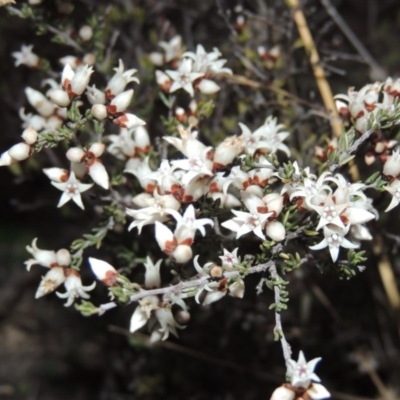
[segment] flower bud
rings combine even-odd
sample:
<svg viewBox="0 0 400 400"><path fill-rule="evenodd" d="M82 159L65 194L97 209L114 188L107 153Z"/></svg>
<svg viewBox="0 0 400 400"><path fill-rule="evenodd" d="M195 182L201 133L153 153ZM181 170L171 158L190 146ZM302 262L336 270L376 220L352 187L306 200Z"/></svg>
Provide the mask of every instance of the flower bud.
<svg viewBox="0 0 400 400"><path fill-rule="evenodd" d="M148 318L145 311L142 311L140 306L137 306L133 314L132 315L130 322L130 327L129 332L134 333L145 325L147 324Z"/></svg>
<svg viewBox="0 0 400 400"><path fill-rule="evenodd" d="M191 247L187 245L178 245L175 249L172 254L172 256L176 263L181 264L188 262L191 258L192 258L193 254Z"/></svg>
<svg viewBox="0 0 400 400"><path fill-rule="evenodd" d="M69 55L69 56L62 57L59 61L63 66L69 64L71 68L75 70L77 68L82 64L80 63L82 63L80 59L74 56Z"/></svg>
<svg viewBox="0 0 400 400"><path fill-rule="evenodd" d="M283 200L284 200L283 196L282 196L277 193L272 193L263 197L262 200L266 205L267 206L268 212L273 212L275 213L274 217L277 217L281 212L283 208Z"/></svg>
<svg viewBox="0 0 400 400"><path fill-rule="evenodd" d="M119 94L115 97L112 100L110 104L107 109L107 111L111 114L125 112L126 110L129 106L131 102L133 94L133 89L130 89Z"/></svg>
<svg viewBox="0 0 400 400"><path fill-rule="evenodd" d="M31 148L28 144L24 143L18 143L10 148L8 151L9 156L15 160L17 161L21 161L27 159L30 155L32 153L32 149Z"/></svg>
<svg viewBox="0 0 400 400"><path fill-rule="evenodd" d="M81 148L77 147L73 147L68 150L66 154L67 159L73 162L80 163L85 158L86 154L86 152Z"/></svg>
<svg viewBox="0 0 400 400"><path fill-rule="evenodd" d="M211 268L209 273L212 278L217 279L221 278L223 275L223 269L219 266L214 264Z"/></svg>
<svg viewBox="0 0 400 400"><path fill-rule="evenodd" d="M100 121L101 121L107 118L108 115L106 106L102 104L94 104L91 109L91 112L94 118Z"/></svg>
<svg viewBox="0 0 400 400"><path fill-rule="evenodd" d="M126 113L121 116L113 120L113 123L118 126L124 128L137 128L137 127L145 125L146 124L143 120L132 114Z"/></svg>
<svg viewBox="0 0 400 400"><path fill-rule="evenodd" d="M104 166L99 160L95 160L89 167L89 171L88 172L91 177L95 183L107 190L108 188L109 190L109 177L107 172Z"/></svg>
<svg viewBox="0 0 400 400"><path fill-rule="evenodd" d="M389 177L395 178L399 176L400 174L400 150L395 150L390 157L389 156L383 167L383 174Z"/></svg>
<svg viewBox="0 0 400 400"><path fill-rule="evenodd" d="M58 286L60 286L66 279L63 268L59 267L52 267L46 274L42 279L36 292L35 297L37 299L46 295L56 290Z"/></svg>
<svg viewBox="0 0 400 400"><path fill-rule="evenodd" d="M150 138L148 133L146 129L142 126L138 126L135 130L133 136L134 134L135 147L137 150L138 148L141 153L146 153L149 151L150 147Z"/></svg>
<svg viewBox="0 0 400 400"><path fill-rule="evenodd" d="M219 91L221 89L220 88L214 81L206 79L202 79L200 83L198 84L198 88L202 94L213 94Z"/></svg>
<svg viewBox="0 0 400 400"><path fill-rule="evenodd" d="M95 55L91 53L88 53L84 55L82 59L83 63L89 65L89 66L93 66L96 62L96 58Z"/></svg>
<svg viewBox="0 0 400 400"><path fill-rule="evenodd" d="M163 65L164 61L164 55L158 52L151 52L149 56L150 61L156 66L160 66Z"/></svg>
<svg viewBox="0 0 400 400"><path fill-rule="evenodd" d="M36 143L38 136L38 132L30 126L24 130L21 136L24 141L29 145L34 145L32 144Z"/></svg>
<svg viewBox="0 0 400 400"><path fill-rule="evenodd" d="M115 284L118 274L114 267L113 267L108 263L104 261L97 259L93 258L89 258L89 261L92 271L95 275L97 279L101 281L108 286L112 286Z"/></svg>
<svg viewBox="0 0 400 400"><path fill-rule="evenodd" d="M281 222L277 221L272 221L267 224L266 229L266 235L273 240L277 242L284 240L285 238L286 233L285 228Z"/></svg>
<svg viewBox="0 0 400 400"><path fill-rule="evenodd" d="M48 117L53 114L56 106L51 102L40 92L29 87L24 90L28 100L28 101L37 111L40 115L44 117Z"/></svg>
<svg viewBox="0 0 400 400"><path fill-rule="evenodd" d="M57 264L60 266L65 267L69 267L71 264L71 256L70 252L66 249L59 249L56 254Z"/></svg>
<svg viewBox="0 0 400 400"><path fill-rule="evenodd" d="M51 181L61 183L59 182L64 182L68 180L69 176L69 171L65 169L54 167L52 168L47 168L43 169L43 171L48 177Z"/></svg>
<svg viewBox="0 0 400 400"><path fill-rule="evenodd" d="M234 297L241 298L243 298L245 290L245 285L243 280L241 279L239 279L229 286L229 294Z"/></svg>
<svg viewBox="0 0 400 400"><path fill-rule="evenodd" d="M283 386L281 386L274 391L270 400L294 400L295 398L295 392Z"/></svg>
<svg viewBox="0 0 400 400"><path fill-rule="evenodd" d="M56 90L51 90L48 95L48 96L53 103L60 107L66 107L71 103L68 93L63 90L59 89L54 89Z"/></svg>
<svg viewBox="0 0 400 400"><path fill-rule="evenodd" d="M9 166L16 163L17 161L12 158L9 154L7 150L6 152L2 153L0 157L0 166Z"/></svg>
<svg viewBox="0 0 400 400"><path fill-rule="evenodd" d="M177 323L182 324L186 324L190 321L191 317L190 313L188 311L182 310L180 310L175 313L174 317Z"/></svg>
<svg viewBox="0 0 400 400"><path fill-rule="evenodd" d="M97 143L93 143L89 148L88 151L94 155L97 159L99 157L104 153L105 147L104 143L99 142L95 142Z"/></svg>
<svg viewBox="0 0 400 400"><path fill-rule="evenodd" d="M156 77L156 81L157 83L163 91L168 92L172 82L171 83L171 78L166 74L163 72L159 70L156 70L155 73Z"/></svg>
<svg viewBox="0 0 400 400"><path fill-rule="evenodd" d="M93 34L93 32L92 28L88 25L85 25L81 27L79 31L79 37L84 41L88 41L92 38Z"/></svg>
<svg viewBox="0 0 400 400"><path fill-rule="evenodd" d="M74 77L75 73L72 67L67 63L64 67L63 70L61 79L61 83L62 87L67 91L71 82Z"/></svg>
<svg viewBox="0 0 400 400"><path fill-rule="evenodd" d="M86 95L88 99L88 100L92 105L99 104L103 104L106 102L106 98L104 92L103 92L98 89L97 89L95 85L91 86L88 86L86 90Z"/></svg>
<svg viewBox="0 0 400 400"><path fill-rule="evenodd" d="M24 127L26 126L30 126L38 132L42 130L46 125L46 121L42 116L38 115L34 115L28 119L24 125Z"/></svg>

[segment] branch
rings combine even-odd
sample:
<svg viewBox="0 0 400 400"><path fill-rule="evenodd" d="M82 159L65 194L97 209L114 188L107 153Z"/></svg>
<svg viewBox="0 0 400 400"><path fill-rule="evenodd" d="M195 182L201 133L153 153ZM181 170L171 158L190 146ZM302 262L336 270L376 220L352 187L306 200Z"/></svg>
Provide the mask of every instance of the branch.
<svg viewBox="0 0 400 400"><path fill-rule="evenodd" d="M330 172L334 172L340 165L341 167L341 163L345 161L347 157L357 150L364 142L370 138L370 136L376 131L373 129L369 129L371 130L368 130L361 136L356 140L355 140L353 144L340 154L338 163L332 164L329 167Z"/></svg>
<svg viewBox="0 0 400 400"><path fill-rule="evenodd" d="M275 307L275 322L274 333L278 333L280 340L286 365L291 358L291 347L287 341L284 334L282 325L280 312ZM273 263L269 268L270 275L273 280L279 279L279 275L278 275L275 263ZM278 285L274 285L275 304L279 304L281 301L281 296L280 289Z"/></svg>

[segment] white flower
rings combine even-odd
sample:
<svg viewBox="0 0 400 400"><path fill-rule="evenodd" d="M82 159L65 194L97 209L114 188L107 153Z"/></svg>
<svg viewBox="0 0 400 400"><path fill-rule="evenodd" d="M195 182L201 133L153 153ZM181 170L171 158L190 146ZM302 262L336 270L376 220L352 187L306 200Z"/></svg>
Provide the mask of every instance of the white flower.
<svg viewBox="0 0 400 400"><path fill-rule="evenodd" d="M31 246L26 246L26 250L35 258L25 261L24 263L27 267L28 272L32 265L38 264L47 268L60 267L68 267L71 263L71 255L67 249L61 249L56 252L52 250L42 250L37 247L37 237L32 242Z"/></svg>
<svg viewBox="0 0 400 400"><path fill-rule="evenodd" d="M181 63L177 71L171 70L167 70L166 72L170 77L174 81L169 89L170 93L174 92L179 89L183 89L193 97L194 93L193 82L204 75L203 73L195 72L192 71L192 59L184 59Z"/></svg>
<svg viewBox="0 0 400 400"><path fill-rule="evenodd" d="M65 293L56 292L57 296L61 298L66 298L67 302L63 306L68 307L73 304L74 300L79 297L85 299L91 298L87 292L92 290L96 287L96 282L94 282L89 286L83 286L80 275L77 271L70 269L72 270L68 270L69 274L64 282L64 284L66 291Z"/></svg>
<svg viewBox="0 0 400 400"><path fill-rule="evenodd" d="M222 266L225 270L230 271L234 270L235 265L239 263L239 259L237 255L239 248L237 247L231 252L224 248L223 251L223 256L219 256L219 257L222 261Z"/></svg>
<svg viewBox="0 0 400 400"><path fill-rule="evenodd" d="M118 67L114 69L115 73L109 81L105 90L106 96L109 100L113 98L124 91L127 84L133 82L139 83L139 80L133 76L137 71L136 69L131 69L124 71L124 65L122 60L120 58Z"/></svg>
<svg viewBox="0 0 400 400"><path fill-rule="evenodd" d="M313 205L310 201L308 197L306 197L306 201L308 206L314 210L320 215L320 219L316 230L318 230L327 225L330 224L334 225L340 228L344 228L344 224L341 219L340 216L343 212L348 206L348 204L340 204L336 205L331 194L329 194L325 201L324 200L323 205L319 206Z"/></svg>
<svg viewBox="0 0 400 400"><path fill-rule="evenodd" d="M37 290L35 294L35 298L37 299L46 295L56 290L58 286L65 282L66 278L64 268L60 267L52 267L45 275L42 279Z"/></svg>
<svg viewBox="0 0 400 400"><path fill-rule="evenodd" d="M198 229L204 238L205 234L205 226L208 225L214 226L214 222L208 218L196 219L195 212L193 205L189 205L183 215L174 210L170 210L169 212L174 218L178 222L175 231L175 236L179 244L180 243L184 242L190 245L194 238L196 232Z"/></svg>
<svg viewBox="0 0 400 400"><path fill-rule="evenodd" d="M145 273L145 282L144 284L147 289L156 288L160 287L161 284L160 267L163 260L161 259L156 262L156 264L153 264L152 260L147 255L146 262L144 265L146 270Z"/></svg>
<svg viewBox="0 0 400 400"><path fill-rule="evenodd" d="M172 38L169 42L164 41L160 41L158 44L164 51L165 52L164 57L165 62L167 63L173 60L178 59L181 57L182 53L182 41L181 36L177 35Z"/></svg>
<svg viewBox="0 0 400 400"><path fill-rule="evenodd" d="M155 310L155 316L159 323L160 327L159 332L164 333L161 340L166 340L171 332L176 338L178 335L176 328L180 329L184 329L184 326L178 324L174 318L170 307L163 307Z"/></svg>
<svg viewBox="0 0 400 400"><path fill-rule="evenodd" d="M159 300L157 296L147 296L137 302L140 304L136 308L131 318L130 323L130 331L132 334L144 326L150 318L153 311L159 308Z"/></svg>
<svg viewBox="0 0 400 400"><path fill-rule="evenodd" d="M57 261L56 252L52 250L42 250L37 247L37 237L32 242L31 246L26 246L26 249L34 258L24 262L26 266L28 271L30 270L31 266L36 264L41 265L45 267L50 268L57 265Z"/></svg>
<svg viewBox="0 0 400 400"><path fill-rule="evenodd" d="M38 56L32 52L33 45L22 45L21 47L21 51L19 52L13 52L12 55L16 60L14 65L17 67L20 65L25 65L29 67L35 68L39 66L39 64L40 60Z"/></svg>
<svg viewBox="0 0 400 400"><path fill-rule="evenodd" d="M291 381L291 385L298 387L302 387L306 388L310 385L311 381L315 381L320 382L319 377L313 372L317 364L321 359L320 357L312 360L307 363L305 359L304 354L301 350L299 353L299 357L297 362L292 359L288 360L288 369L287 373Z"/></svg>
<svg viewBox="0 0 400 400"><path fill-rule="evenodd" d="M69 201L71 200L75 202L81 209L84 209L84 205L83 205L81 197L81 193L85 192L93 186L93 184L83 184L78 180L76 178L74 172L71 172L67 181L58 183L59 182L51 182L52 185L63 192L57 207L61 207Z"/></svg>
<svg viewBox="0 0 400 400"><path fill-rule="evenodd" d="M309 246L311 250L319 250L328 247L330 252L331 257L334 263L338 259L339 252L340 247L351 249L358 248L360 245L351 243L345 236L349 232L350 224L344 230L334 225L327 225L323 227L324 239L319 243L313 246Z"/></svg>
<svg viewBox="0 0 400 400"><path fill-rule="evenodd" d="M385 212L387 212L391 210L399 204L400 200L400 180L396 179L390 183L390 185L385 186L384 189L389 192L392 196L392 199L389 205L385 210Z"/></svg>
<svg viewBox="0 0 400 400"><path fill-rule="evenodd" d="M391 156L389 157L388 158L383 167L383 174L391 178L397 178L400 174L400 149L398 149L393 152Z"/></svg>

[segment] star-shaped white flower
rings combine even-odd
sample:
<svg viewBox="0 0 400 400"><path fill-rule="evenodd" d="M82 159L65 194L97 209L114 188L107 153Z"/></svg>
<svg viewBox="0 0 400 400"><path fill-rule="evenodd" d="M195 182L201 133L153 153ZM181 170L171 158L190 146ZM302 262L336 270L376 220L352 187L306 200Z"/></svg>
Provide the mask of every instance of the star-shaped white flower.
<svg viewBox="0 0 400 400"><path fill-rule="evenodd" d="M358 244L354 244L344 237L349 232L350 224L345 229L341 229L336 226L332 225L328 225L323 228L324 235L324 239L319 243L315 245L310 247L311 250L319 250L328 247L330 252L331 257L334 263L337 260L339 253L340 246L351 250L360 246Z"/></svg>
<svg viewBox="0 0 400 400"><path fill-rule="evenodd" d="M71 200L77 204L81 209L84 209L84 205L83 205L81 197L81 193L85 192L93 186L93 184L82 184L75 176L74 172L71 172L69 177L67 181L59 183L57 182L51 182L52 185L63 192L57 207L61 207L69 201Z"/></svg>
<svg viewBox="0 0 400 400"><path fill-rule="evenodd" d="M173 81L173 82L170 88L170 93L174 92L179 89L183 89L193 97L194 95L193 81L203 76L205 73L193 72L192 69L192 59L186 58L181 63L178 70L174 71L175 70L167 70L166 72L170 77Z"/></svg>
<svg viewBox="0 0 400 400"><path fill-rule="evenodd" d="M311 381L315 381L320 382L319 377L313 372L317 364L321 359L320 357L307 362L302 351L300 351L299 356L297 362L291 359L288 362L288 375L291 381L291 385L298 387L302 387L306 388L310 385Z"/></svg>
<svg viewBox="0 0 400 400"><path fill-rule="evenodd" d="M386 190L393 196L391 201L389 205L385 210L385 212L387 212L391 210L395 207L400 203L400 180L395 179L390 185L384 187L385 191Z"/></svg>

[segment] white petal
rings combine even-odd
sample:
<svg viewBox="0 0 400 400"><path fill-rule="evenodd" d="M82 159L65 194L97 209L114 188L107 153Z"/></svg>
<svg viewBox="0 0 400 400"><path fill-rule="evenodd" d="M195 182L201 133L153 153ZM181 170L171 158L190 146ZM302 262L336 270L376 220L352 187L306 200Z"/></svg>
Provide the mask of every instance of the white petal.
<svg viewBox="0 0 400 400"><path fill-rule="evenodd" d="M131 318L130 323L130 332L133 333L143 327L147 323L148 319L146 313L142 311L140 306L138 306L135 310Z"/></svg>
<svg viewBox="0 0 400 400"><path fill-rule="evenodd" d="M331 397L330 393L327 390L323 385L316 383L312 383L312 385L307 391L312 400L319 400L326 399Z"/></svg>
<svg viewBox="0 0 400 400"><path fill-rule="evenodd" d="M101 162L96 160L89 168L89 174L92 178L97 184L105 189L109 189L109 179L108 174L104 166Z"/></svg>

